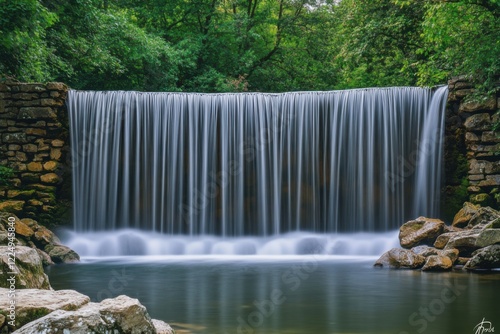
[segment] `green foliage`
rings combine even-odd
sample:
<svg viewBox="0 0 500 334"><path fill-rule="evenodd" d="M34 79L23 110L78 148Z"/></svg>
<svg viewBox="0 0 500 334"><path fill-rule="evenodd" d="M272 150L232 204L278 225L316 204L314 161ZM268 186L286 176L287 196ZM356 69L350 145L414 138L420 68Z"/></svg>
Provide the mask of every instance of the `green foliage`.
<svg viewBox="0 0 500 334"><path fill-rule="evenodd" d="M11 179L14 177L14 171L10 168L5 166L1 166L0 164L0 186L9 184Z"/></svg>
<svg viewBox="0 0 500 334"><path fill-rule="evenodd" d="M500 73L500 11L500 3L496 0L475 1L467 0L458 0L454 1L428 1L424 3L425 13L422 24L422 45L417 52L425 57L418 65L418 84L423 85L432 85L442 83L451 76L466 75L482 93L492 93L496 88ZM404 2L418 4L422 2L416 0Z"/></svg>
<svg viewBox="0 0 500 334"><path fill-rule="evenodd" d="M450 76L467 75L482 92L492 92L498 83L500 68L500 0L328 0L319 2L314 0L257 0L237 1L215 0L150 0L146 1L130 0L0 0L0 77L11 77L23 81L62 81L77 89L115 89L159 91L201 91L205 92L319 90L373 86L422 85L443 84Z"/></svg>
<svg viewBox="0 0 500 334"><path fill-rule="evenodd" d="M420 45L421 26L424 12L421 4L415 3L402 7L389 0L374 1L368 0L343 0L338 7L337 15L345 19L338 21L335 31L337 31L336 44L338 48L335 56L337 64L341 71L340 88L348 88L372 86L382 86L415 85L417 80L417 64L421 57L417 51Z"/></svg>
<svg viewBox="0 0 500 334"><path fill-rule="evenodd" d="M15 76L27 81L32 81L43 80L48 74L49 69L46 61L49 53L45 40L46 29L55 23L57 19L57 15L50 13L38 0L0 0L0 72L5 76Z"/></svg>

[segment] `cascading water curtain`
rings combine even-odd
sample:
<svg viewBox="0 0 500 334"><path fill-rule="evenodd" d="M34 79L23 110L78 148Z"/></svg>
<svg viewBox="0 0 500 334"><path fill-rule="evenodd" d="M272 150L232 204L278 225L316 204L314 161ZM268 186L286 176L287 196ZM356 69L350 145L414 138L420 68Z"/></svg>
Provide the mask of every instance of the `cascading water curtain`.
<svg viewBox="0 0 500 334"><path fill-rule="evenodd" d="M70 91L68 99L72 150L75 227L77 231L113 230L120 228L135 228L171 234L213 234L226 236L269 235L301 230L321 232L354 231L382 231L396 228L407 219L417 215L436 215L439 203L444 115L447 87L435 89L415 88L389 88L318 92L300 92L277 94L208 94Z"/></svg>

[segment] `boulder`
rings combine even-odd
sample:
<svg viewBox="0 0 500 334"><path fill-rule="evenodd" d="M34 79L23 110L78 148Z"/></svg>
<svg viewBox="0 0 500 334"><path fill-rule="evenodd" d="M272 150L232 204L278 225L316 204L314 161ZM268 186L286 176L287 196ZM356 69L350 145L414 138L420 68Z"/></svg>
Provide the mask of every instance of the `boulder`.
<svg viewBox="0 0 500 334"><path fill-rule="evenodd" d="M154 319L152 319L152 323L156 331L156 334L175 334L175 331L172 329L170 325L160 320Z"/></svg>
<svg viewBox="0 0 500 334"><path fill-rule="evenodd" d="M5 243L7 239L7 230L9 226L8 218L13 217L16 234L15 244L18 245L27 246L36 249L44 266L56 263L68 263L79 262L79 255L75 252L67 247L62 245L58 237L52 232L43 226L39 225L35 220L27 218L21 219L21 220L13 214L4 212L0 212L0 242Z"/></svg>
<svg viewBox="0 0 500 334"><path fill-rule="evenodd" d="M90 302L90 298L73 290L60 290L58 291L50 290L28 289L16 290L16 316L15 323L17 328L57 310L75 310ZM9 307L8 289L0 288L0 310L5 313Z"/></svg>
<svg viewBox="0 0 500 334"><path fill-rule="evenodd" d="M472 217L476 214L479 208L480 207L469 202L465 202L462 208L458 211L453 220L452 226L459 227L463 227L467 226Z"/></svg>
<svg viewBox="0 0 500 334"><path fill-rule="evenodd" d="M470 220L468 225L467 227L469 228L473 228L477 226L481 227L499 218L500 218L500 213L490 207L480 207Z"/></svg>
<svg viewBox="0 0 500 334"><path fill-rule="evenodd" d="M41 259L35 249L23 246L15 246L15 264L12 266L12 257L9 253L10 251L8 246L0 246L0 271L7 274L4 276L10 276L9 272L16 272L15 277L15 287L18 289L28 289L32 288L41 289L51 289L51 287L47 275L44 273ZM9 288L11 284L5 279L0 279L0 287Z"/></svg>
<svg viewBox="0 0 500 334"><path fill-rule="evenodd" d="M403 268L414 269L422 267L426 259L421 255L416 254L410 250L397 248L394 248L389 251L385 253L375 262L374 266L378 267L399 268Z"/></svg>
<svg viewBox="0 0 500 334"><path fill-rule="evenodd" d="M137 300L124 295L122 295L112 299L106 299L101 302L99 306L100 308L100 313L105 317L114 317L122 330L127 333L144 333L154 328L151 323L151 319L145 307Z"/></svg>
<svg viewBox="0 0 500 334"><path fill-rule="evenodd" d="M434 243L434 247L439 249L443 249L446 245L451 237L455 236L457 232L447 232L449 233L444 233L440 235L437 237L435 242Z"/></svg>
<svg viewBox="0 0 500 334"><path fill-rule="evenodd" d="M47 266L55 264L54 262L49 255L45 252L37 248L34 248L37 252L42 262L43 267L44 266Z"/></svg>
<svg viewBox="0 0 500 334"><path fill-rule="evenodd" d="M443 232L443 233L456 232L460 232L464 230L465 229L454 226L449 225L445 225Z"/></svg>
<svg viewBox="0 0 500 334"><path fill-rule="evenodd" d="M53 261L56 263L72 263L79 262L80 258L78 254L69 248L65 246L61 245L49 245L45 247L45 250Z"/></svg>
<svg viewBox="0 0 500 334"><path fill-rule="evenodd" d="M456 262L458 260L459 256L459 250L454 248L449 248L451 249L446 249L437 254L437 255L449 257L448 258L451 260L452 264Z"/></svg>
<svg viewBox="0 0 500 334"><path fill-rule="evenodd" d="M441 271L448 270L452 268L452 262L449 257L445 256L437 255L432 255L428 257L427 257L426 261L423 267L422 266L422 271Z"/></svg>
<svg viewBox="0 0 500 334"><path fill-rule="evenodd" d="M476 241L479 235L478 231L466 231L462 232L456 232L449 240L444 249L458 249L461 256L467 256L471 254L475 250L479 247L476 246Z"/></svg>
<svg viewBox="0 0 500 334"><path fill-rule="evenodd" d="M477 238L475 243L476 247L481 248L495 244L500 243L500 229L498 228L488 228L490 229L485 229L481 231L481 232Z"/></svg>
<svg viewBox="0 0 500 334"><path fill-rule="evenodd" d="M444 256L448 257L451 261L453 263L456 261L459 255L459 251L456 249L452 248L444 250L439 249L432 247L424 245L420 245L415 247L410 250L416 254L421 255L427 258L427 257L432 256Z"/></svg>
<svg viewBox="0 0 500 334"><path fill-rule="evenodd" d="M410 250L416 254L426 257L433 255L437 255L440 250L436 249L436 248L425 245L421 245L411 248L412 249Z"/></svg>
<svg viewBox="0 0 500 334"><path fill-rule="evenodd" d="M494 220L484 226L484 229L493 228L500 228L500 218L498 218Z"/></svg>
<svg viewBox="0 0 500 334"><path fill-rule="evenodd" d="M418 245L423 244L428 244L432 245L436 239L443 231L445 226L444 222L438 219L434 219L422 217L420 217L415 220L410 221L401 226L399 236L400 243L402 247L407 248L411 248Z"/></svg>
<svg viewBox="0 0 500 334"><path fill-rule="evenodd" d="M500 245L495 244L495 245L488 246L480 249L472 253L472 258L468 261L464 267L464 269L470 270L481 269L485 269L500 268Z"/></svg>
<svg viewBox="0 0 500 334"><path fill-rule="evenodd" d="M43 249L48 245L59 245L62 243L61 242L57 236L52 232L46 228L40 225L38 225L36 229L34 234L34 238L33 242L35 243L37 247Z"/></svg>
<svg viewBox="0 0 500 334"><path fill-rule="evenodd" d="M123 295L112 299L106 299L99 303L89 303L78 309L70 311L62 310L57 310L34 321L27 324L16 331L16 334L44 333L48 334L55 333L69 333L73 334L102 333L151 334L157 333L153 324L144 306L140 304L138 300Z"/></svg>
<svg viewBox="0 0 500 334"><path fill-rule="evenodd" d="M16 218L15 225L15 229L16 237L19 236L19 235L29 239L33 234L34 236L34 231L27 225L22 222L21 220L17 219Z"/></svg>

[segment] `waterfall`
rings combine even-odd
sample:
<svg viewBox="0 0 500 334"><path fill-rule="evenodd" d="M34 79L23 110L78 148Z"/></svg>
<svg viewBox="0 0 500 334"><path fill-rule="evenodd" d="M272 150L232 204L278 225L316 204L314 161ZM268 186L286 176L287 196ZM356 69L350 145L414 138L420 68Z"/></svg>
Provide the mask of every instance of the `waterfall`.
<svg viewBox="0 0 500 334"><path fill-rule="evenodd" d="M447 87L435 89L405 87L319 92L297 92L277 94L252 93L222 94L69 91L68 102L72 151L74 220L75 230L81 232L127 229L137 229L171 235L270 236L294 231L329 232L387 231L398 228L404 221L417 215L438 215L441 178L442 142Z"/></svg>

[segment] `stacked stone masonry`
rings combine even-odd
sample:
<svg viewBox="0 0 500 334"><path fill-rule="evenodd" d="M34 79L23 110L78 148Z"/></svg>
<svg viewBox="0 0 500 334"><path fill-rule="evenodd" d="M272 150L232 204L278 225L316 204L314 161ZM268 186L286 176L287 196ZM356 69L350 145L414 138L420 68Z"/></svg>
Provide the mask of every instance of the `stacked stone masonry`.
<svg viewBox="0 0 500 334"><path fill-rule="evenodd" d="M68 87L61 83L34 84L14 83L1 83L0 88L0 165L12 168L15 173L10 185L0 187L0 211L21 212L23 217L38 218L50 217L60 198L65 179L70 184L69 175L64 175L67 170L68 134L67 113L65 109L65 101L67 94Z"/></svg>
<svg viewBox="0 0 500 334"><path fill-rule="evenodd" d="M449 104L455 104L459 116L463 123L465 138L466 151L468 164L468 178L469 186L467 190L471 195L471 201L478 203L487 202L488 205L493 202L496 194L498 193L500 184L500 133L493 131L494 124L499 122L500 96L492 96L485 98L478 102L473 99L466 99L474 90L470 84L460 79L456 79L449 82Z"/></svg>

